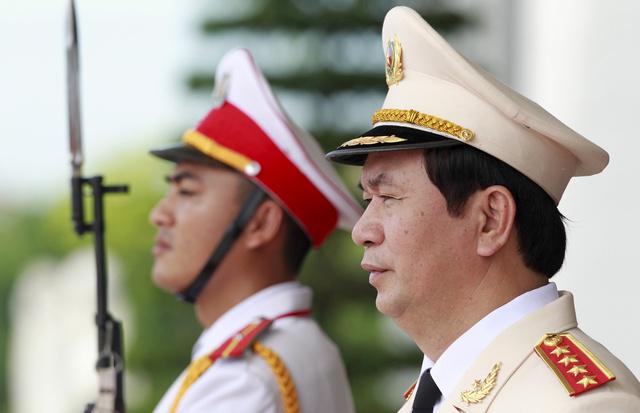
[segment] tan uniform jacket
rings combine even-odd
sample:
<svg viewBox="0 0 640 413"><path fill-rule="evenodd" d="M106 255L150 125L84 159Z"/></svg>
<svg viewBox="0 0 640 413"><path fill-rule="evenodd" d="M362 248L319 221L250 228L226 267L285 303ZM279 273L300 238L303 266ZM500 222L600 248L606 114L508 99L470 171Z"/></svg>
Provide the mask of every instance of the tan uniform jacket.
<svg viewBox="0 0 640 413"><path fill-rule="evenodd" d="M623 363L600 344L577 328L573 296L567 292L561 292L560 298L529 315L504 331L483 351L450 394L446 395L437 413L515 413L552 413L556 412L577 413L640 413L640 383ZM533 349L546 333L569 332L616 375L616 379L572 398L554 373ZM501 366L494 386L481 402L469 405L461 400L461 393L472 389L475 381L485 379L498 361ZM410 413L413 405L414 393L397 413Z"/></svg>

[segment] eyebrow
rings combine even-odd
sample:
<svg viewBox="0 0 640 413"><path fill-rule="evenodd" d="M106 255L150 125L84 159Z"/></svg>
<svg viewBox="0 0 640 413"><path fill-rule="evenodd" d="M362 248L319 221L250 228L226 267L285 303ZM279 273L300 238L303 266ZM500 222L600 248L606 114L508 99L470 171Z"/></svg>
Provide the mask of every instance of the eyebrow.
<svg viewBox="0 0 640 413"><path fill-rule="evenodd" d="M200 178L191 172L187 171L183 171L176 173L172 174L165 177L166 182L171 183L178 184L182 181L186 179L200 180L198 179Z"/></svg>
<svg viewBox="0 0 640 413"><path fill-rule="evenodd" d="M374 177L367 180L367 186L373 189L377 189L380 186L386 184L388 185L392 183L392 179L386 174L384 172L379 174ZM358 183L358 188L364 192L364 188L361 182Z"/></svg>

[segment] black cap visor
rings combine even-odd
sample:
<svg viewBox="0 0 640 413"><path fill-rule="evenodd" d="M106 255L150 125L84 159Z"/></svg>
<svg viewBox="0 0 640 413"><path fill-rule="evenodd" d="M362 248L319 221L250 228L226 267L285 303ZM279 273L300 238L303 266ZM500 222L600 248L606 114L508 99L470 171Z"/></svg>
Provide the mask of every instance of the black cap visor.
<svg viewBox="0 0 640 413"><path fill-rule="evenodd" d="M210 157L196 149L190 146L182 144L181 144L159 149L150 150L150 154L165 160L177 163L184 162L194 162L215 167L226 166L225 164Z"/></svg>
<svg viewBox="0 0 640 413"><path fill-rule="evenodd" d="M361 137L392 137L401 138L403 141L394 141L391 139L385 143L384 139L377 143L371 143L355 144L351 146L342 146L328 153L325 157L334 162L351 165L363 165L369 153L414 149L442 147L460 145L464 143L456 139L445 137L438 134L413 128L391 125L375 127L361 135Z"/></svg>

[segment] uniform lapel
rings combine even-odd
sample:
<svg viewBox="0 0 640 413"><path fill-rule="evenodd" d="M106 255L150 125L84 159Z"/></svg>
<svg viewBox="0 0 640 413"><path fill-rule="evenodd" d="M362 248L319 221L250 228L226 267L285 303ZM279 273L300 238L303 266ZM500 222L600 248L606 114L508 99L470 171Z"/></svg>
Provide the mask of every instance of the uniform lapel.
<svg viewBox="0 0 640 413"><path fill-rule="evenodd" d="M535 346L544 334L559 332L573 328L577 326L572 294L562 291L560 297L556 300L522 319L499 335L481 354L474 362L453 391L446 397L437 413L483 413L487 411L493 400L499 393L501 389L526 358L530 355ZM477 403L465 403L460 396L465 392L469 399L477 400ZM400 410L401 413L410 412L410 410Z"/></svg>

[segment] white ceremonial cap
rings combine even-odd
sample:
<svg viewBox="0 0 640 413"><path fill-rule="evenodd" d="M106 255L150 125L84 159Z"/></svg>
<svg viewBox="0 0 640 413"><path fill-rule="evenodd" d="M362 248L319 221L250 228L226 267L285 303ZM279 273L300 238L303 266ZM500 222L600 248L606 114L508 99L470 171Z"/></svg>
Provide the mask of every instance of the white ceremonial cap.
<svg viewBox="0 0 640 413"><path fill-rule="evenodd" d="M330 160L350 164L362 164L370 152L466 144L489 154L511 166L542 187L558 203L571 177L596 174L604 170L609 158L607 152L567 126L537 104L516 92L476 65L468 61L456 51L415 11L406 7L395 7L386 14L382 31L382 40L386 61L386 76L389 89L382 108L373 115L373 128L358 138L349 140L327 155Z"/></svg>
<svg viewBox="0 0 640 413"><path fill-rule="evenodd" d="M237 170L262 188L285 208L307 234L315 247L319 246L336 227L350 230L361 214L361 209L326 159L317 142L307 133L292 122L283 110L262 73L247 50L235 49L226 53L217 66L214 91L215 105L202 119L194 129L189 130L184 134L180 145L150 151L154 155L173 162L190 161L215 164L219 162Z"/></svg>

